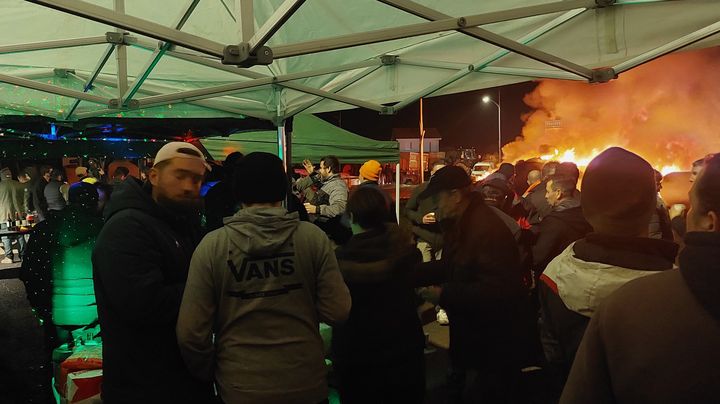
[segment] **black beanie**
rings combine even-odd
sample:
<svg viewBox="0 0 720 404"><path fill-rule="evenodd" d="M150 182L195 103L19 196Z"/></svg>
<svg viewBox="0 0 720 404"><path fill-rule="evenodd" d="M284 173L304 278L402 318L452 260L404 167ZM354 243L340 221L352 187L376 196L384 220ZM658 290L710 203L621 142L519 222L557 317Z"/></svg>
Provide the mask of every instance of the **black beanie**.
<svg viewBox="0 0 720 404"><path fill-rule="evenodd" d="M581 188L582 192L581 202L584 215L596 232L622 236L637 236L643 229L647 229L656 204L657 193L653 169L650 164L638 155L618 147L613 147L604 151L593 159L587 167L583 179Z"/></svg>
<svg viewBox="0 0 720 404"><path fill-rule="evenodd" d="M240 202L245 204L264 203L272 203L282 201L285 199L288 187L288 180L282 161L276 156L272 154L264 152L253 152L244 157L236 164L236 168L234 173L233 188L236 196Z"/></svg>

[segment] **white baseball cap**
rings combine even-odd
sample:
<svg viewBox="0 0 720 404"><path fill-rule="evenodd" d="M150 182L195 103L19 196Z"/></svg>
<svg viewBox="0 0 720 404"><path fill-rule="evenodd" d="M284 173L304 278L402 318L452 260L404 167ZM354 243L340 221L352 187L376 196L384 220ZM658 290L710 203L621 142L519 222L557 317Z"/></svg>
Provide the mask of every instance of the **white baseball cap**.
<svg viewBox="0 0 720 404"><path fill-rule="evenodd" d="M209 171L213 170L207 162L201 151L195 146L190 143L184 142L170 142L163 146L157 153L154 160L153 165L156 165L161 162L175 158L195 159L201 161ZM182 149L189 149L190 152L183 151ZM193 154L194 151L197 154Z"/></svg>

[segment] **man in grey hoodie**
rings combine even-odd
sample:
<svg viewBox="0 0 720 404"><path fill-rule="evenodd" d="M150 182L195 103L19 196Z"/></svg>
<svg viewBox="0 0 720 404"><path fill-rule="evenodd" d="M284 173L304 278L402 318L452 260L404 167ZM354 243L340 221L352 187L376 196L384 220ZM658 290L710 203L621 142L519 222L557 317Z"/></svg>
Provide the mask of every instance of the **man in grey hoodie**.
<svg viewBox="0 0 720 404"><path fill-rule="evenodd" d="M178 343L187 366L196 377L216 382L222 400L227 403L325 403L328 393L322 340L319 331L319 321L332 324L344 321L349 316L351 297L340 273L330 240L315 225L298 221L298 213L288 213L281 205L287 194L287 179L281 162L276 156L255 151L240 161L238 169L245 174L235 179L236 196L244 207L231 218L226 218L223 228L211 232L204 238L194 253L177 324Z"/></svg>

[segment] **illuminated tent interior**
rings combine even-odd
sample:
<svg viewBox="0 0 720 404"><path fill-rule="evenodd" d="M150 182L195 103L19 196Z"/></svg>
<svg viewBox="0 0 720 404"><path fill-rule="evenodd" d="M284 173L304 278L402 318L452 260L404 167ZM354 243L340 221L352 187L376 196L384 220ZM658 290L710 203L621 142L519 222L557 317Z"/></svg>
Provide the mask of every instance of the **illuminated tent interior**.
<svg viewBox="0 0 720 404"><path fill-rule="evenodd" d="M91 117L253 117L270 120L279 125L291 115L360 107L390 115L422 97L448 94L542 78L605 82L640 64L681 49L708 47L720 44L720 8L714 0L665 1L661 0L459 0L450 2L397 0L360 0L339 2L332 0L192 0L164 2L162 7L146 0L4 0L0 23L0 114L41 115L68 122Z"/></svg>

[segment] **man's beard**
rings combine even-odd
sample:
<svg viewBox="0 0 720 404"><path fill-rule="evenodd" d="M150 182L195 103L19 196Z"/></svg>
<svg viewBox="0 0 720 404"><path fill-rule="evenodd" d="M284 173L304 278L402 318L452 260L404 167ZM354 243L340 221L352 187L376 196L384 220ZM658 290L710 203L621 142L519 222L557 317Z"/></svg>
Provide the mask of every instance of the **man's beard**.
<svg viewBox="0 0 720 404"><path fill-rule="evenodd" d="M178 200L170 198L161 193L157 197L157 203L162 207L169 210L174 214L181 215L188 215L197 213L199 211L201 199L199 198L190 198Z"/></svg>

